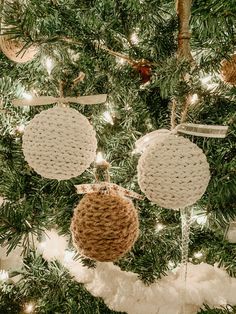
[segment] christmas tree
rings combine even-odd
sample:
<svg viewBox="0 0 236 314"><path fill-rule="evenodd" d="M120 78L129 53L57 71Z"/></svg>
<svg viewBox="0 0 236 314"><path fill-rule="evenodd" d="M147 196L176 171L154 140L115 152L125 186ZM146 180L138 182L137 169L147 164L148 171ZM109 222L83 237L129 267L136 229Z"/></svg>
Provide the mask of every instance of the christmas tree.
<svg viewBox="0 0 236 314"><path fill-rule="evenodd" d="M177 0L101 0L13 0L1 2L0 83L1 92L0 125L0 194L1 198L0 217L0 313L86 313L172 314L185 313L236 313L236 251L234 230L236 213L236 131L235 94L236 90L235 27L236 5L235 0ZM140 155L135 148L135 142L146 134L159 129L174 130L185 123L200 124L215 126L229 126L227 136L221 138L178 134L182 138L186 138L203 150L209 164L211 179L203 196L191 206L191 216L186 224L182 210L182 226L180 211L162 207L146 198L133 200L139 219L139 235L131 250L113 263L97 262L81 254L74 248L70 228L75 206L79 205L83 195L78 194L75 186L83 184L93 184L96 176L104 179L104 166L109 169L110 182L142 195L138 182L137 167ZM22 139L29 124L36 115L53 107L55 99L48 104L40 106L30 106L38 96L70 97L70 108L76 110L96 130L97 148L96 162L85 167L80 175L76 174L65 180L40 175L32 164L26 161L26 146L22 147ZM73 97L107 94L106 102L100 104L86 105L76 103ZM187 279L180 276L181 255L185 267ZM24 106L17 106L13 99L23 99ZM83 145L86 154L91 143L85 141ZM187 268L183 258L187 253L189 263ZM39 124L33 138L42 131ZM85 161L95 157L92 152L90 157L85 154ZM76 141L83 136L77 132ZM28 150L33 150L33 140Z"/></svg>

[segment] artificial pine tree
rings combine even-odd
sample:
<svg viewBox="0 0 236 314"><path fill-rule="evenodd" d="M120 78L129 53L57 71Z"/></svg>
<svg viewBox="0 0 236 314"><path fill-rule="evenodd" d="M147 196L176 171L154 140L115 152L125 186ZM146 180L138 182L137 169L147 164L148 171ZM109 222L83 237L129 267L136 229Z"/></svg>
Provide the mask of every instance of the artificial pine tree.
<svg viewBox="0 0 236 314"><path fill-rule="evenodd" d="M1 2L1 33L23 43L21 53L28 49L37 49L38 53L26 63L14 63L3 48L0 57L1 118L0 125L0 194L2 202L0 209L0 269L0 313L72 313L118 313L114 309L121 308L120 312L137 313L152 313L147 306L136 312L132 311L133 303L125 307L119 299L111 306L108 299L99 293L100 285L95 290L83 284L86 280L76 280L66 266L64 255L56 260L48 256L59 243L67 253L73 250L70 234L70 226L73 210L81 198L76 192L75 185L94 182L93 166L78 177L62 181L44 178L35 172L25 160L22 150L22 137L25 127L35 115L50 107L13 107L12 99L62 95L70 97L108 93L108 101L104 104L90 106L70 105L88 118L95 130L98 143L98 151L110 164L111 181L125 188L141 193L138 185L137 172L138 155L134 153L134 142L145 134L158 129L170 129L183 122L214 125L229 125L228 137L222 139L186 136L203 150L210 166L211 179L205 194L192 208L193 214L190 233L189 261L196 265L202 262L212 265L216 263L232 277L236 277L236 247L229 238L226 231L231 222L236 219L236 129L235 96L236 88L232 80L224 81L226 63L236 69L233 63L236 43L235 23L236 7L235 0L180 0L176 3L171 0L13 0ZM181 221L179 212L159 207L146 199L133 201L139 212L140 226L140 235L131 252L115 263L125 272L137 273L147 289L167 276L181 261ZM236 313L236 298L227 306L228 300L219 300L215 294L215 303L183 310L190 313ZM106 266L79 255L74 258L82 265L95 276L97 269L106 274ZM54 234L51 245L40 252L40 243L46 245L45 230L56 229L63 236L67 236L69 243ZM188 28L188 14L191 8L190 34ZM166 314L172 300L166 299ZM117 270L115 279L125 274ZM129 288L122 287L129 298ZM221 308L213 308L217 303L222 304ZM199 265L199 277L204 269ZM236 291L230 291L232 296ZM21 264L20 253L23 259Z"/></svg>

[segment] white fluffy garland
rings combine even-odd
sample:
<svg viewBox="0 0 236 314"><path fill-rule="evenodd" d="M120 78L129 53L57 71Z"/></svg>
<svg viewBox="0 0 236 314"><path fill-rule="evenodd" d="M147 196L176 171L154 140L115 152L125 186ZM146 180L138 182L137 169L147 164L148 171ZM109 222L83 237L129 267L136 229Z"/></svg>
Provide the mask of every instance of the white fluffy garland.
<svg viewBox="0 0 236 314"><path fill-rule="evenodd" d="M65 266L66 266L77 282L85 284L86 289L93 295L97 297L101 297L110 309L117 311L123 311L129 314L178 314L181 310L181 293L184 289L179 270L173 271L150 286L145 286L135 273L122 271L120 268L110 263L98 263L96 269L89 269L85 267L78 261L73 261L73 252L66 251L66 238L60 236L54 231L50 231L44 246L43 253L44 258L48 260L57 259ZM188 269L187 292L186 297L188 314L195 314L202 307L204 303L212 307L220 307L229 304L236 305L236 278L231 278L226 271L217 267L204 263L197 265L189 264ZM54 256L52 256L52 249L53 247Z"/></svg>

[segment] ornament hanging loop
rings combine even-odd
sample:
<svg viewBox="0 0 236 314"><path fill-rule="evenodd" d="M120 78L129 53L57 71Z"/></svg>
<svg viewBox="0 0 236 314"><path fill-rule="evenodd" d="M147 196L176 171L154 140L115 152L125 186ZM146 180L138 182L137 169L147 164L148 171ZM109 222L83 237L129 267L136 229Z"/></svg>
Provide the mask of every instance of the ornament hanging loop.
<svg viewBox="0 0 236 314"><path fill-rule="evenodd" d="M176 9L178 16L179 24L178 45L178 49L177 54L178 58L184 58L192 63L193 59L190 47L190 39L191 35L189 27L189 23L191 15L191 10L192 0L177 0L176 3Z"/></svg>
<svg viewBox="0 0 236 314"><path fill-rule="evenodd" d="M69 107L69 105L62 102L61 99L64 99L64 85L65 85L64 81L60 80L59 83L59 96L60 98L58 99L57 106L62 108L65 107Z"/></svg>
<svg viewBox="0 0 236 314"><path fill-rule="evenodd" d="M105 160L100 161L102 162L96 163L94 174L95 179L96 183L101 182L110 182L110 175L109 173L110 163Z"/></svg>

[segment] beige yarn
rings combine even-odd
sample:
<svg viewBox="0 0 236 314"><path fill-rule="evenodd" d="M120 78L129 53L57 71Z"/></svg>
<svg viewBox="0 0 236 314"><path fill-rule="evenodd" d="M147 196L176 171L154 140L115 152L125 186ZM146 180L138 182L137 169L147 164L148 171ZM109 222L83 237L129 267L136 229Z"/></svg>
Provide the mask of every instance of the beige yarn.
<svg viewBox="0 0 236 314"><path fill-rule="evenodd" d="M103 262L114 261L118 259L131 249L137 238L139 233L139 225L137 212L131 200L110 192L109 194L93 193L85 195L75 210L71 225L72 238L75 246L80 252L82 254L92 259Z"/></svg>
<svg viewBox="0 0 236 314"><path fill-rule="evenodd" d="M138 163L138 182L142 191L143 191L148 199L162 207L172 209L179 209L194 204L204 193L210 180L209 166L207 162L206 157L199 147L184 137L171 134L164 138L162 142L155 142L151 144L141 156Z"/></svg>
<svg viewBox="0 0 236 314"><path fill-rule="evenodd" d="M29 164L37 173L46 178L64 180L76 177L85 171L93 161L96 154L97 142L95 132L86 117L81 114L76 110L68 107L56 107L43 111L34 117L26 128L23 137L23 152L26 160Z"/></svg>
<svg viewBox="0 0 236 314"><path fill-rule="evenodd" d="M221 72L223 80L228 83L232 85L236 85L236 54L234 54L231 58L230 60L223 60L221 63Z"/></svg>
<svg viewBox="0 0 236 314"><path fill-rule="evenodd" d="M7 36L0 36L0 47L3 53L11 60L18 63L24 63L30 61L32 61L38 52L38 48L35 46L31 46L27 49L23 49L24 45L24 43L20 41L15 39L11 39Z"/></svg>

